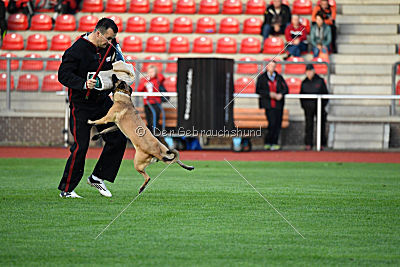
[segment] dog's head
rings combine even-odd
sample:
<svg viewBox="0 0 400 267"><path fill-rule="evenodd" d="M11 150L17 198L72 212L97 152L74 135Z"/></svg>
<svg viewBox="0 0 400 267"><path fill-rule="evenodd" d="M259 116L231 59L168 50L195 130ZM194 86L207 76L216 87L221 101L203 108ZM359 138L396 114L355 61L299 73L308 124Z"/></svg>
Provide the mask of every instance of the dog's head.
<svg viewBox="0 0 400 267"><path fill-rule="evenodd" d="M119 80L115 74L112 75L112 79L114 86L113 94L114 92L114 94L118 91L122 92L129 95L129 97L132 93L132 89L125 81L121 80Z"/></svg>

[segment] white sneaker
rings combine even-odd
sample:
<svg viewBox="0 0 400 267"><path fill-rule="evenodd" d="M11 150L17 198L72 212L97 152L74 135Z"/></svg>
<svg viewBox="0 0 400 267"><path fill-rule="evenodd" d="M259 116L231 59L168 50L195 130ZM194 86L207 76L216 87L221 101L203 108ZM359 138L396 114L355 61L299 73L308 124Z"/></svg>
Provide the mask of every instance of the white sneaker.
<svg viewBox="0 0 400 267"><path fill-rule="evenodd" d="M87 180L87 183L91 186L97 188L101 195L102 195L106 197L112 197L112 195L110 191L107 188L103 180L96 177L97 176L91 175L90 175Z"/></svg>
<svg viewBox="0 0 400 267"><path fill-rule="evenodd" d="M62 192L58 195L62 198L83 198L73 191L72 192L68 192L60 191Z"/></svg>

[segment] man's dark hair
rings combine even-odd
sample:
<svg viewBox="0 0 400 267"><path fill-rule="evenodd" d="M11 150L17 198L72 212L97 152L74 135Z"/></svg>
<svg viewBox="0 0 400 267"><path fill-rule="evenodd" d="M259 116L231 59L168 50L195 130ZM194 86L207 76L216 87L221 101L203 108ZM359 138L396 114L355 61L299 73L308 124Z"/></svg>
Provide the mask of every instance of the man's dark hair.
<svg viewBox="0 0 400 267"><path fill-rule="evenodd" d="M101 31L99 32L103 34L110 28L112 29L114 33L118 33L118 27L112 19L108 18L101 18L96 25L95 30Z"/></svg>

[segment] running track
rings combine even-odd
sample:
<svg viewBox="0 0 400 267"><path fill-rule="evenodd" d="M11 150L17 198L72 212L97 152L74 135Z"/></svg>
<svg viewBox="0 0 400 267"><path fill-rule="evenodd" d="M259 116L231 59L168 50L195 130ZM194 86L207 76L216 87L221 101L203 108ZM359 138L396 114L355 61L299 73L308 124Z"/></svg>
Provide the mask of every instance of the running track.
<svg viewBox="0 0 400 267"><path fill-rule="evenodd" d="M400 163L400 152L357 152L325 151L321 152L307 151L263 151L236 153L229 151L181 151L179 157L183 160L199 160L222 161L225 159L235 161L263 161L286 162L354 162L377 163ZM0 158L59 158L66 159L69 155L69 149L58 147L6 147L0 147ZM101 148L90 148L86 157L95 159L99 158L101 152ZM130 148L125 151L124 159L133 159L134 153L134 149Z"/></svg>

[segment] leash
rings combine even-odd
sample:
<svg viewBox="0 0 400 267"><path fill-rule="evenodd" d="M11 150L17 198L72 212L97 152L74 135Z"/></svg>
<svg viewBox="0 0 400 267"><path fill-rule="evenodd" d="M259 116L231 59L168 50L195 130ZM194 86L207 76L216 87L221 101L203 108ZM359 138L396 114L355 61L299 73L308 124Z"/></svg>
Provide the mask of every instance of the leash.
<svg viewBox="0 0 400 267"><path fill-rule="evenodd" d="M95 74L92 78L92 79L96 79L105 61L105 60L109 53L112 47L113 47L111 43L109 43L109 46L99 66ZM87 100L88 99L91 92L91 89L87 88L87 91L85 99Z"/></svg>

